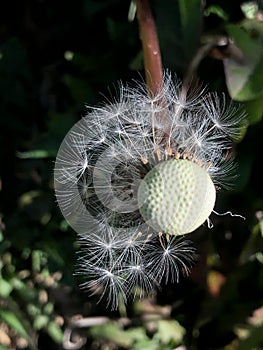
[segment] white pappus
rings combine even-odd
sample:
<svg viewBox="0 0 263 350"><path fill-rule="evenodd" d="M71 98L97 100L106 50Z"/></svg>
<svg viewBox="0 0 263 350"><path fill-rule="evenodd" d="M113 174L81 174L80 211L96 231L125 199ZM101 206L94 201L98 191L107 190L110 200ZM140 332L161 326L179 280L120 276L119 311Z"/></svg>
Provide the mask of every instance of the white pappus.
<svg viewBox="0 0 263 350"><path fill-rule="evenodd" d="M83 287L88 288L92 294L99 294L99 300L106 298L107 305L114 309L118 307L120 299L126 303L130 297L142 296L153 291L169 281L178 282L180 273L188 274L196 258L195 250L190 241L184 237L206 222L214 209L217 190L231 186L235 165L231 157L231 148L233 140L240 134L245 126L245 115L232 101L227 105L226 96L215 93L207 93L204 89L184 91L180 82L169 73L165 72L163 85L158 94L151 98L146 87L140 82L134 87L120 86L119 99L89 109L87 115L74 125L63 141L58 152L55 165L55 190L58 203L64 217L78 234L81 247L78 272L86 278Z"/></svg>

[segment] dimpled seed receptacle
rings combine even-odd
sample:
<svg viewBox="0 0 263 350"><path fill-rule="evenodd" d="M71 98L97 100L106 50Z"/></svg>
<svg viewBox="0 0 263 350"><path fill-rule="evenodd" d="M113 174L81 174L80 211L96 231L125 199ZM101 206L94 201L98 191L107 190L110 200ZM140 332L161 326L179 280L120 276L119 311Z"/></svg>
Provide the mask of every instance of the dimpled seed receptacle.
<svg viewBox="0 0 263 350"><path fill-rule="evenodd" d="M171 159L158 164L144 177L138 189L138 203L141 214L149 226L160 232L172 235L181 235L189 233L195 230L207 220L215 205L216 193L215 187L207 171L192 161L180 159L179 160Z"/></svg>

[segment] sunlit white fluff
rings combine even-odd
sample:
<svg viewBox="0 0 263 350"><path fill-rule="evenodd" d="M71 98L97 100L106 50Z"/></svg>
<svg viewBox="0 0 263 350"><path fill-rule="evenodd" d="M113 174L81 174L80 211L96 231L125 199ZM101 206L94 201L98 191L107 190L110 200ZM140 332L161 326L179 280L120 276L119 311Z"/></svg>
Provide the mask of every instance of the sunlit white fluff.
<svg viewBox="0 0 263 350"><path fill-rule="evenodd" d="M231 186L235 164L230 156L233 137L237 138L245 124L244 114L232 103L227 107L226 96L213 93L206 93L205 89L186 90L180 82L165 72L163 85L158 94L152 97L143 83L139 83L132 87L120 85L119 98L96 107L89 107L87 115L74 125L63 141L57 156L55 168L55 188L58 203L65 218L78 234L81 247L78 272L86 278L82 285L99 296L99 300L106 298L107 302L113 309L117 308L120 300L126 302L133 294L141 296L169 281L178 281L181 273L188 274L195 258L194 249L188 240L168 237L165 232L159 233L144 220L140 213L137 197L138 186L147 173L159 163L171 159L186 159L197 164L204 169L211 178L217 190Z"/></svg>

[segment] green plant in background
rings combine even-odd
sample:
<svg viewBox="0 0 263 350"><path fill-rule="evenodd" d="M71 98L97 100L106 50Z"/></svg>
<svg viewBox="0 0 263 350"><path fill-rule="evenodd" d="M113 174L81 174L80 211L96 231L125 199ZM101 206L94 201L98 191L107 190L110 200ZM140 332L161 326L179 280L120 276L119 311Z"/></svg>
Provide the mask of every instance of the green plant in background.
<svg viewBox="0 0 263 350"><path fill-rule="evenodd" d="M21 251L20 264L24 262L27 267L23 268L17 265L18 257L14 257L9 251L12 243L7 240L2 241L0 267L0 296L1 308L0 313L1 337L1 349L20 348L38 349L38 340L35 332L46 331L56 344L61 342L63 338L63 334L61 327L63 324L63 318L55 315L54 308L54 302L50 300L48 290L56 288L61 277L61 273L51 273L48 268L47 263L47 254L39 250L31 250L27 248Z"/></svg>
<svg viewBox="0 0 263 350"><path fill-rule="evenodd" d="M217 194L217 212L223 212L226 208L246 216L246 221L228 216L213 216L213 231L201 228L188 236L193 242L199 255L198 261L188 278L181 277L179 285L162 284L162 290L132 304L128 303L126 315L122 309L112 312L81 291L75 284L79 276L72 277L75 263L74 251L80 249L75 242L75 234L61 216L54 202L52 173L56 153L65 134L85 113L85 104L96 106L101 99L97 92L105 92L105 87L120 79L130 81L138 78L137 70L144 72L140 36L144 45L147 41L147 26L138 29L138 21L127 22L128 3L121 1L94 1L82 0L76 7L64 1L62 13L59 3L35 2L18 2L18 12L11 11L4 16L1 28L0 64L1 166L0 174L2 182L1 203L2 230L1 243L0 310L0 345L13 349L28 348L47 349L175 349L261 349L262 339L262 216L263 198L259 165L262 145L262 1L245 2L213 1L201 2L196 0L154 1L150 3L156 21L164 66L177 73L184 83L189 83L192 77L199 77L210 90L223 92L247 109L248 127L239 129L234 139L236 144L231 150L237 157L239 178L235 179L235 189L231 192ZM152 80L146 75L147 87L154 90L162 77L159 63L154 58L150 69ZM166 235L155 243L173 244L174 240L166 241ZM192 247L187 246L186 253L194 254ZM138 236L134 243L141 242ZM130 20L135 16L130 13Z"/></svg>

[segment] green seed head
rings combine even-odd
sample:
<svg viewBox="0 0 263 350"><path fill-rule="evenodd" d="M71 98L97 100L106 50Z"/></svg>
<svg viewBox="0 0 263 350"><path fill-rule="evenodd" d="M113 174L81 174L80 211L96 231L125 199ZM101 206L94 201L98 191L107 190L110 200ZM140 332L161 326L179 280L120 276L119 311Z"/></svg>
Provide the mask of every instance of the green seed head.
<svg viewBox="0 0 263 350"><path fill-rule="evenodd" d="M214 208L216 193L214 185L206 170L190 160L176 160L172 159L158 164L145 176L138 189L138 201L141 214L147 223L153 228L158 231L172 235L180 235L192 232L206 221Z"/></svg>

